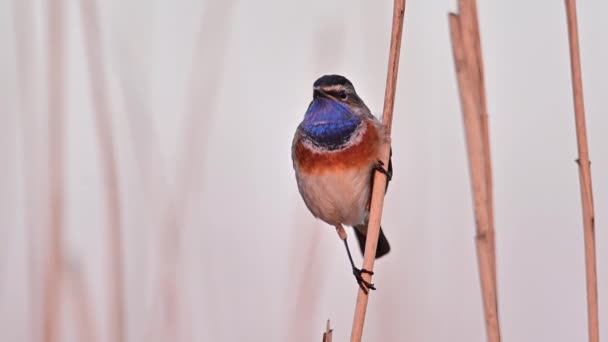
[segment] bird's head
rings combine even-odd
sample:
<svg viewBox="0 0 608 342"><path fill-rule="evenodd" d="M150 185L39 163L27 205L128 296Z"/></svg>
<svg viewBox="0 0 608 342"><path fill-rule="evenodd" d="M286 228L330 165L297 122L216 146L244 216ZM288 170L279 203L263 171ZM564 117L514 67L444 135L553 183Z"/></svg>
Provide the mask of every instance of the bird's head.
<svg viewBox="0 0 608 342"><path fill-rule="evenodd" d="M313 122L330 122L346 120L352 117L357 117L362 118L366 116L371 115L369 109L357 94L351 82L343 76L339 75L325 75L316 80L313 85L313 98L305 115L304 121Z"/></svg>
<svg viewBox="0 0 608 342"><path fill-rule="evenodd" d="M351 82L343 76L337 75L325 75L316 80L313 85L313 99L306 112L302 125L304 130L308 135L317 140L334 139L343 139L351 135L360 124L365 117L371 115L367 107L357 94Z"/></svg>
<svg viewBox="0 0 608 342"><path fill-rule="evenodd" d="M347 106L356 114L363 110L369 111L364 103L357 94L353 85L346 77L339 75L325 75L316 80L313 85L313 102L319 98L326 98L343 104Z"/></svg>

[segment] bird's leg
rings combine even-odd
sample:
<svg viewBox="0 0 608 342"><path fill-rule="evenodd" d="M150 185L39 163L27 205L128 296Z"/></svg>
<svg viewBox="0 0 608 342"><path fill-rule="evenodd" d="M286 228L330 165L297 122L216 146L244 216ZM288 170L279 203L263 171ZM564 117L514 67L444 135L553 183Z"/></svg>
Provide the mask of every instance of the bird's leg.
<svg viewBox="0 0 608 342"><path fill-rule="evenodd" d="M343 241L346 249L347 253L352 269L354 275L361 290L366 294L368 294L369 290L376 290L374 284L367 281L362 278L362 273L366 273L371 275L375 274L373 272L362 268L360 269L355 266L349 247L344 229L341 225L337 225L336 228L338 234Z"/></svg>
<svg viewBox="0 0 608 342"><path fill-rule="evenodd" d="M347 237L347 235L342 225L340 224L339 224L335 226L337 233L339 236L341 240L346 241Z"/></svg>
<svg viewBox="0 0 608 342"><path fill-rule="evenodd" d="M374 284L367 281L362 278L362 273L366 273L371 275L375 274L373 272L362 268L360 269L355 267L350 250L348 244L347 240L345 238L344 243L352 269L354 275L362 291L367 295L369 290L376 290Z"/></svg>
<svg viewBox="0 0 608 342"><path fill-rule="evenodd" d="M373 165L373 169L382 173L386 176L388 181L390 181L392 178L392 174L388 171L385 169L384 164L381 160L379 160Z"/></svg>

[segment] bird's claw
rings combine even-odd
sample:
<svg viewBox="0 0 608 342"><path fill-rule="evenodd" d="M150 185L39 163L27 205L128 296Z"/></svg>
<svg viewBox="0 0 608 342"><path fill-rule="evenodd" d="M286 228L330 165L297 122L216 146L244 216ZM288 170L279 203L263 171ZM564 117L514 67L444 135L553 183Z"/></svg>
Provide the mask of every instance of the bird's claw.
<svg viewBox="0 0 608 342"><path fill-rule="evenodd" d="M381 160L379 160L374 164L373 169L382 173L386 176L388 181L391 181L392 177L391 173L390 173L385 169L384 164Z"/></svg>
<svg viewBox="0 0 608 342"><path fill-rule="evenodd" d="M365 269L360 269L353 267L353 273L361 290L366 294L368 294L369 290L376 290L374 284L367 281L362 278L362 273L366 273L370 275L371 275L375 274L373 272Z"/></svg>

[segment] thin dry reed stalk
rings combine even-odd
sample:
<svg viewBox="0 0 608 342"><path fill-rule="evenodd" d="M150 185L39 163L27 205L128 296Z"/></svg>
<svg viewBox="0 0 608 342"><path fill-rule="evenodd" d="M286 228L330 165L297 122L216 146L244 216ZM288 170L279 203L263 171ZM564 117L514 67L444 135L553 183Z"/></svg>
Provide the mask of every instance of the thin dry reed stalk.
<svg viewBox="0 0 608 342"><path fill-rule="evenodd" d="M405 0L394 0L393 17L386 87L382 122L389 140L383 147L381 153L381 159L384 163L384 165L388 165L390 149L390 140L392 124L392 119L397 78L405 8ZM380 172L376 172L374 179L373 189L364 257L362 269L363 268L372 272L374 264L385 193L386 176ZM361 341L368 299L368 294L359 288L357 299L351 335L351 341ZM363 272L363 277L366 281L371 282L371 275Z"/></svg>
<svg viewBox="0 0 608 342"><path fill-rule="evenodd" d="M49 176L50 190L49 195L50 216L49 245L47 261L45 269L45 291L43 309L43 341L48 342L59 341L60 298L62 279L63 232L64 220L64 189L63 185L64 163L63 125L64 121L64 44L65 40L63 28L64 18L64 4L62 0L53 0L49 2L48 15L48 80L49 150Z"/></svg>
<svg viewBox="0 0 608 342"><path fill-rule="evenodd" d="M457 73L466 137L476 225L476 243L488 342L500 342L500 331L498 317L496 278L493 231L491 222L492 204L490 198L492 184L488 177L491 172L488 142L487 121L484 123L485 108L482 84L480 80L483 77L481 67L479 35L477 23L476 7L473 1L469 2L461 1L460 6L461 15L450 14L449 19L455 64Z"/></svg>
<svg viewBox="0 0 608 342"><path fill-rule="evenodd" d="M101 34L95 0L87 0L80 3L82 26L84 32L86 56L88 60L90 87L97 127L98 141L102 161L104 182L106 186L106 202L108 218L108 237L109 275L110 307L109 311L110 333L112 341L120 342L125 340L125 329L123 287L123 261L121 221L121 211L117 170L112 131L111 116L108 95L108 89L104 75L104 67Z"/></svg>
<svg viewBox="0 0 608 342"><path fill-rule="evenodd" d="M584 108L581 68L577 23L576 0L566 0L566 7L572 82L578 151L579 157L577 161L579 169L579 176L583 214L583 219L587 294L588 326L588 337L590 342L599 342L598 298L595 241L595 230L594 211L590 165Z"/></svg>

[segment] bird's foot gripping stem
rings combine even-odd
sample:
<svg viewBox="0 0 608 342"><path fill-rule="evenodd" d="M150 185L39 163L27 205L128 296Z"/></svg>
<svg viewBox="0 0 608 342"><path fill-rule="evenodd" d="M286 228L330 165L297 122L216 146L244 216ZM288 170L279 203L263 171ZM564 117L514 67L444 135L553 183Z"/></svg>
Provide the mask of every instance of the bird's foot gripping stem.
<svg viewBox="0 0 608 342"><path fill-rule="evenodd" d="M361 290L366 294L368 294L369 290L376 290L374 284L367 281L363 279L362 274L362 273L366 273L370 275L373 275L374 273L365 269L359 269L355 267L353 267L353 273Z"/></svg>
<svg viewBox="0 0 608 342"><path fill-rule="evenodd" d="M387 170L384 166L384 163L380 160L379 160L374 164L373 169L379 172L384 174L386 176L388 181L391 181L392 177L392 173L388 171Z"/></svg>
<svg viewBox="0 0 608 342"><path fill-rule="evenodd" d="M352 268L353 273L358 284L362 291L367 295L369 292L369 290L376 290L374 284L367 281L362 277L363 272L370 275L370 276L374 274L372 271L361 268L361 269L357 268L354 263L348 244L347 239L343 239L344 244L346 249L348 258Z"/></svg>

